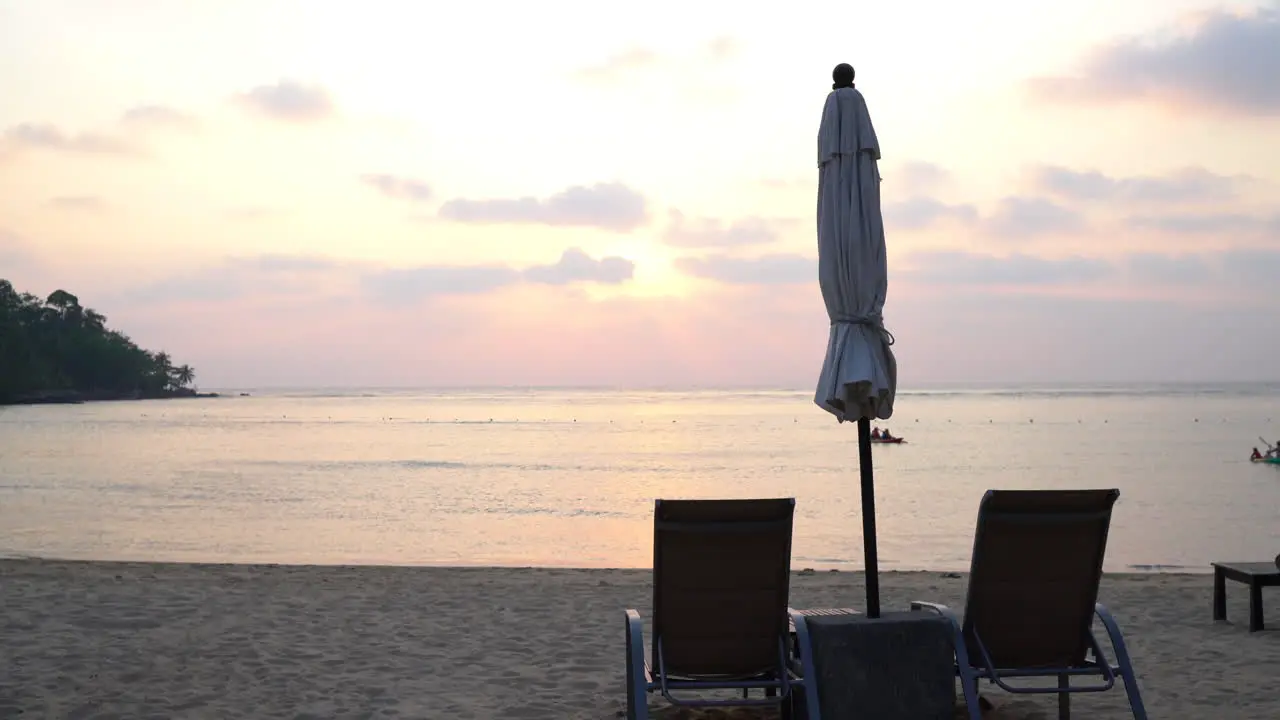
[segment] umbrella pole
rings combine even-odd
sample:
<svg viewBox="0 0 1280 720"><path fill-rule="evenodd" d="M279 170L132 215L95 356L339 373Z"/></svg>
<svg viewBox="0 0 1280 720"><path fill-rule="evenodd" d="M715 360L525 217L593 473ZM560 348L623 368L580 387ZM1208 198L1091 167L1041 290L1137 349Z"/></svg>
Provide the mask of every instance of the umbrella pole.
<svg viewBox="0 0 1280 720"><path fill-rule="evenodd" d="M864 545L865 579L867 596L866 615L871 618L880 618L880 598L878 576L878 554L876 539L873 462L870 432L870 419L865 417L858 420L858 437L860 464L862 510Z"/></svg>

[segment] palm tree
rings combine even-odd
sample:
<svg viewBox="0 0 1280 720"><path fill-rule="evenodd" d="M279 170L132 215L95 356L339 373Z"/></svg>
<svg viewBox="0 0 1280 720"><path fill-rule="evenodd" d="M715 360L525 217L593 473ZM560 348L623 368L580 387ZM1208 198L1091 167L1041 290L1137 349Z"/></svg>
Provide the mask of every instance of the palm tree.
<svg viewBox="0 0 1280 720"><path fill-rule="evenodd" d="M153 371L153 381L158 384L161 390L169 388L172 383L173 368L170 357L167 352L161 351L152 355Z"/></svg>
<svg viewBox="0 0 1280 720"><path fill-rule="evenodd" d="M179 387L185 387L191 384L194 380L195 376L195 372L189 365L183 364L173 370L173 378Z"/></svg>

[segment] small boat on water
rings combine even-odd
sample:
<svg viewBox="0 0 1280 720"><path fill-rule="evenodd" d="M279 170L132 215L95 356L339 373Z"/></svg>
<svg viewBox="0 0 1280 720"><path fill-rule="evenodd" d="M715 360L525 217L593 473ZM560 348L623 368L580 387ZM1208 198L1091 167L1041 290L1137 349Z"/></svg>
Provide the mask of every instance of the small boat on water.
<svg viewBox="0 0 1280 720"><path fill-rule="evenodd" d="M1280 465L1280 457L1273 456L1273 457L1250 458L1251 462L1255 463L1268 464ZM872 442L876 442L874 439Z"/></svg>
<svg viewBox="0 0 1280 720"><path fill-rule="evenodd" d="M902 437L892 437L887 439L874 437L869 441L873 444L902 444L906 442Z"/></svg>

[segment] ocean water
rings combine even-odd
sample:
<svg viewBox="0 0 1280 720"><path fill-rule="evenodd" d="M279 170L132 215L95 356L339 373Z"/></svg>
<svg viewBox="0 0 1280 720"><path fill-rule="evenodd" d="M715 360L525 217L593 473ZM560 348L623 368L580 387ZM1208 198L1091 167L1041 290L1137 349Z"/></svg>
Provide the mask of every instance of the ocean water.
<svg viewBox="0 0 1280 720"><path fill-rule="evenodd" d="M855 425L837 423L813 404L809 391L608 392L577 390L254 392L251 397L0 408L0 555L67 558L237 562L649 567L654 497L797 497L794 567L859 569L862 553ZM986 488L1120 488L1107 555L1108 570L1204 570L1212 559L1265 560L1280 552L1280 467L1247 462L1259 436L1280 441L1280 385L904 390L888 427L908 444L874 448L881 568L966 570L978 504Z"/></svg>

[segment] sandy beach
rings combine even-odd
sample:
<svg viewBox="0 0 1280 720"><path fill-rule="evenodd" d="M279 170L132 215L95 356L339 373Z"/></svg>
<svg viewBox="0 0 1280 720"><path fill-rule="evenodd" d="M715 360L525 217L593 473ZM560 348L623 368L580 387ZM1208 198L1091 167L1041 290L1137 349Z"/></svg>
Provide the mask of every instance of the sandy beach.
<svg viewBox="0 0 1280 720"><path fill-rule="evenodd" d="M621 610L630 606L647 613L650 592L648 571L527 569L200 565L0 560L0 717L48 718L617 718L624 708ZM1280 665L1280 629L1247 634L1245 588L1229 585L1229 625L1210 621L1211 578L1206 575L1108 575L1102 595L1125 629L1151 717L1276 718L1280 713L1274 678ZM905 607L912 598L939 600L959 606L966 582L962 575L923 572L882 575L885 608ZM793 607L860 606L863 590L858 573L796 572L793 578ZM1053 718L1053 699L1023 699L992 690L993 718ZM1128 718L1124 692L1076 696L1074 707L1081 718ZM656 700L651 705L662 718L764 718L772 713L675 713ZM1280 628L1280 598L1270 597L1274 624Z"/></svg>

